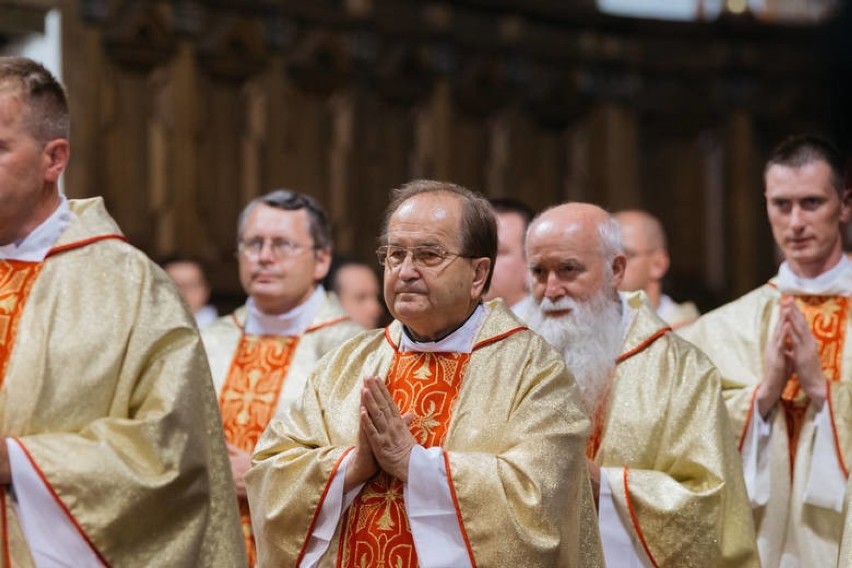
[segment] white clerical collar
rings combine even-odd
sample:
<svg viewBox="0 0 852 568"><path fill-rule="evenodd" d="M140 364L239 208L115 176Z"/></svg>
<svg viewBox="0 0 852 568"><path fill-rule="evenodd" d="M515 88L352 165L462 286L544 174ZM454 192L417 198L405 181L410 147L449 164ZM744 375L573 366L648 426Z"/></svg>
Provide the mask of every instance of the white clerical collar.
<svg viewBox="0 0 852 568"><path fill-rule="evenodd" d="M780 266L775 282L781 292L785 294L812 295L823 295L846 296L852 295L852 262L843 254L837 264L827 271L814 278L806 278L796 275L789 267L786 261Z"/></svg>
<svg viewBox="0 0 852 568"><path fill-rule="evenodd" d="M480 303L462 326L442 339L434 342L418 342L410 338L404 328L399 347L400 352L432 352L455 353L468 353L472 352L475 340L481 326L487 317L484 306Z"/></svg>
<svg viewBox="0 0 852 568"><path fill-rule="evenodd" d="M245 328L245 333L252 335L266 335L289 336L301 335L312 325L325 297L325 288L319 284L306 301L285 313L273 315L261 312L251 297L247 300L247 314Z"/></svg>
<svg viewBox="0 0 852 568"><path fill-rule="evenodd" d="M73 216L65 196L60 193L60 202L57 208L49 217L23 238L9 244L0 246L0 259L34 262L42 262L49 251L53 247L72 220Z"/></svg>

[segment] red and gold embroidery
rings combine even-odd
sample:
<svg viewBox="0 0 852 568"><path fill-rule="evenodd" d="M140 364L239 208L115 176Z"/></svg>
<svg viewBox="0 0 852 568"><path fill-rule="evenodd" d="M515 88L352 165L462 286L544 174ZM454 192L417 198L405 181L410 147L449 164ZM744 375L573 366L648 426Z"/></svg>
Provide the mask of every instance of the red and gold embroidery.
<svg viewBox="0 0 852 568"><path fill-rule="evenodd" d="M289 369L291 361L299 340L299 336L252 336L244 334L238 346L219 399L226 440L244 451L251 453L265 428L275 414L279 396ZM243 531L251 567L256 562L256 555L248 505L246 499L240 499L239 504Z"/></svg>
<svg viewBox="0 0 852 568"><path fill-rule="evenodd" d="M5 376L5 371L9 361L17 330L19 320L25 306L30 291L43 265L41 263L10 260L0 260L0 386Z"/></svg>
<svg viewBox="0 0 852 568"><path fill-rule="evenodd" d="M812 334L817 342L823 373L830 382L838 382L841 377L842 354L845 341L846 323L849 311L849 298L836 296L798 296L795 303L805 316ZM794 373L789 379L782 395L781 403L784 411L788 434L790 469L792 475L798 442L809 400L799 385L798 378Z"/></svg>
<svg viewBox="0 0 852 568"><path fill-rule="evenodd" d="M417 558L403 499L403 486L401 481L381 472L367 484L346 512L338 557L338 566L351 567L374 566L417 566ZM440 446L444 441L455 401L471 355L455 353L419 353L407 352L396 354L388 375L389 390L401 413L413 413L415 417L410 428L418 443L426 447Z"/></svg>

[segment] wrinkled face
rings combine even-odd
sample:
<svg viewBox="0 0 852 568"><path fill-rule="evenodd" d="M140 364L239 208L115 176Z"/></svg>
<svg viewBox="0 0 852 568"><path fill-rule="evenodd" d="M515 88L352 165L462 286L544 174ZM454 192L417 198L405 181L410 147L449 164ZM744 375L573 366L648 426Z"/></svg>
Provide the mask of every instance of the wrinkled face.
<svg viewBox="0 0 852 568"><path fill-rule="evenodd" d="M368 329L376 328L382 315L382 307L379 300L379 282L374 272L369 268L362 265L351 264L342 266L336 274L337 292L339 300L344 309L355 322Z"/></svg>
<svg viewBox="0 0 852 568"><path fill-rule="evenodd" d="M259 203L252 208L247 216L240 242L260 245L255 249L243 249L239 254L239 269L241 282L246 293L252 297L261 311L271 314L285 313L307 300L320 280L327 274L331 255L328 249L315 250L310 231L308 212L303 209L289 211Z"/></svg>
<svg viewBox="0 0 852 568"><path fill-rule="evenodd" d="M841 199L831 184L831 170L824 161L815 161L798 168L776 165L769 166L765 176L767 211L774 238L793 272L800 276L814 277L829 269L839 261L842 251L840 224L848 221L850 213L848 202L849 192Z"/></svg>
<svg viewBox="0 0 852 568"><path fill-rule="evenodd" d="M433 266L417 266L411 253L407 254L401 264L395 267L387 263L384 270L384 294L386 303L392 315L403 323L414 334L416 339L430 340L442 337L464 322L481 295L490 262L489 258L469 259L456 255L462 252L458 236L461 223L461 199L454 195L442 192L418 194L405 201L390 217L387 229L387 245L404 247L433 246L452 254Z"/></svg>
<svg viewBox="0 0 852 568"><path fill-rule="evenodd" d="M521 215L509 212L496 214L498 233L498 250L495 262L495 266L490 287L484 299L502 298L509 307L524 298L527 290L526 263L523 240L526 227Z"/></svg>
<svg viewBox="0 0 852 568"><path fill-rule="evenodd" d="M21 100L6 88L0 85L0 245L9 243L24 237L46 219L55 208L59 199L55 185L67 161L67 140L54 140L43 146L32 136L26 127L25 119L28 112ZM57 150L63 150L63 156L57 156Z"/></svg>
<svg viewBox="0 0 852 568"><path fill-rule="evenodd" d="M593 223L575 222L561 223L553 219L541 219L533 225L527 238L528 260L532 294L537 304L546 298L552 301L557 301L565 297L581 302L587 301L602 290L606 283L606 269L600 245L596 227ZM550 312L551 317L562 317L571 312L567 310ZM620 280L622 273L616 273L613 281L616 285Z"/></svg>
<svg viewBox="0 0 852 568"><path fill-rule="evenodd" d="M176 285L180 293L193 313L198 312L206 303L210 295L210 289L200 267L196 263L192 262L178 261L169 264L164 268Z"/></svg>

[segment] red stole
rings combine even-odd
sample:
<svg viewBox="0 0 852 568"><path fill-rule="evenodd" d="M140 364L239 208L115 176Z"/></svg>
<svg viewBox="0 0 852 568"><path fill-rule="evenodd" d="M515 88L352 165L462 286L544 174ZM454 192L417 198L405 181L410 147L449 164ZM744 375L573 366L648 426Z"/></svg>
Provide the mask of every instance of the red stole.
<svg viewBox="0 0 852 568"><path fill-rule="evenodd" d="M226 441L249 453L253 451L257 441L275 413L279 396L289 369L292 358L299 341L299 336L259 336L243 334L239 343L228 374L222 389L219 400ZM256 550L251 525L250 513L247 500L242 498L238 500L242 527L250 566L254 566L256 562Z"/></svg>
<svg viewBox="0 0 852 568"><path fill-rule="evenodd" d="M369 566L384 567L416 567L418 563L404 502L402 481L381 471L368 482L346 512L343 522L337 565L343 567ZM412 413L416 416L410 428L420 446L429 447L442 446L452 414L453 407L469 363L470 353L444 353L396 352L387 377L388 389L401 414Z"/></svg>
<svg viewBox="0 0 852 568"><path fill-rule="evenodd" d="M850 301L848 297L838 296L805 296L796 296L796 304L805 316L812 334L817 343L823 372L829 381L836 382L841 379L842 358L845 339L845 333ZM793 374L789 379L781 398L781 405L787 425L790 470L792 475L799 438L804 421L805 414L810 401L799 385L797 374Z"/></svg>
<svg viewBox="0 0 852 568"><path fill-rule="evenodd" d="M42 268L43 263L0 259L0 387L2 384L16 335L19 321L32 287Z"/></svg>

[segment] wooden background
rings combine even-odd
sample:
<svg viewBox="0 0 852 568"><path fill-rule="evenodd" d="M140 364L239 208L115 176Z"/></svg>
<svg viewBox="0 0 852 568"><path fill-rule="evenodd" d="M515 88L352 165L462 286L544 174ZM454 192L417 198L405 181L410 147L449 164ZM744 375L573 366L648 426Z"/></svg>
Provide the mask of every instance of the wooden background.
<svg viewBox="0 0 852 568"><path fill-rule="evenodd" d="M766 152L786 134L806 130L842 137L843 112L836 103L838 89L837 22L813 26L768 24L751 17L726 14L714 22L672 23L632 20L597 14L591 2L551 0L465 0L434 2L407 0L211 0L207 1L83 0L61 2L9 0L0 3L0 17L8 29L55 5L62 8L64 74L72 104L72 160L65 179L69 197L101 195L131 241L155 258L179 252L205 259L219 304L232 305L242 300L234 258L236 215L249 198L281 186L312 194L325 205L334 224L337 250L370 260L390 188L416 177L447 179L492 196L514 196L539 209L564 200L589 200L608 208L643 207L660 216L669 234L673 263L668 284L675 299L695 299L705 310L754 287L775 272L776 257L763 206L761 172Z"/></svg>

